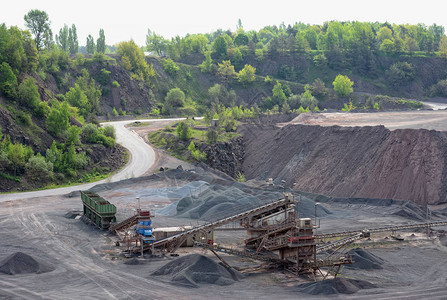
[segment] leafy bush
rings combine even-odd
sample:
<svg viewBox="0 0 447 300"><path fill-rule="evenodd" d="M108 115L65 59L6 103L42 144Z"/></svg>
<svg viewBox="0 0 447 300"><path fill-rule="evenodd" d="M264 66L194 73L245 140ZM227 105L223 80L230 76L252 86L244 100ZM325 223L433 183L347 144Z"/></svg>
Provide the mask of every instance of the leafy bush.
<svg viewBox="0 0 447 300"><path fill-rule="evenodd" d="M195 148L195 145L193 141L191 141L190 146L189 144L188 149L191 153L193 157L196 161L205 161L206 159L206 153L202 152Z"/></svg>
<svg viewBox="0 0 447 300"><path fill-rule="evenodd" d="M25 166L25 175L29 180L43 182L47 182L52 178L53 174L53 165L51 162L47 162L44 157L42 157L39 153L35 156L31 157L28 161Z"/></svg>
<svg viewBox="0 0 447 300"><path fill-rule="evenodd" d="M87 143L96 143L98 134L99 134L99 130L97 126L93 124L89 123L87 124L85 124L82 128L82 134L83 140Z"/></svg>
<svg viewBox="0 0 447 300"><path fill-rule="evenodd" d="M192 135L192 130L191 128L186 122L182 121L177 125L176 130L177 135L181 140L185 140L185 141L190 139Z"/></svg>
<svg viewBox="0 0 447 300"><path fill-rule="evenodd" d="M114 139L116 138L116 131L114 127L110 125L107 125L101 128L101 129L104 135L108 137L110 137Z"/></svg>
<svg viewBox="0 0 447 300"><path fill-rule="evenodd" d="M115 87L120 87L120 85L115 79L112 83L112 86Z"/></svg>
<svg viewBox="0 0 447 300"><path fill-rule="evenodd" d="M179 72L179 68L177 65L172 59L168 58L169 59L163 59L162 62L161 62L165 71L170 74L173 75L177 74L178 70Z"/></svg>
<svg viewBox="0 0 447 300"><path fill-rule="evenodd" d="M18 94L22 104L23 104L33 109L36 109L40 102L40 95L38 91L38 88L33 77L28 77L28 78L22 81L18 88Z"/></svg>
<svg viewBox="0 0 447 300"><path fill-rule="evenodd" d="M0 91L4 93L7 97L11 98L15 98L17 94L17 88L18 86L17 79L14 73L8 63L4 62L0 65Z"/></svg>
<svg viewBox="0 0 447 300"><path fill-rule="evenodd" d="M110 74L112 73L104 68L102 68L97 78L97 81L102 85L106 85L108 84L110 80Z"/></svg>
<svg viewBox="0 0 447 300"><path fill-rule="evenodd" d="M206 135L207 137L207 142L210 144L215 144L217 142L218 138L218 131L212 128L209 128L207 131Z"/></svg>

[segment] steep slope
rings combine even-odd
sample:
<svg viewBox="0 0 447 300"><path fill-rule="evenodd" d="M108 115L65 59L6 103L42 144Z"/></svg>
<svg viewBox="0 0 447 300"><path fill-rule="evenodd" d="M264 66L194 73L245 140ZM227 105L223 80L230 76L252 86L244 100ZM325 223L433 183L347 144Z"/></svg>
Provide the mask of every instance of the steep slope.
<svg viewBox="0 0 447 300"><path fill-rule="evenodd" d="M287 186L299 190L341 197L387 198L411 200L419 204L447 202L446 189L447 177L445 164L447 152L447 136L442 132L409 129L390 131L383 126L367 127L328 127L297 125L290 125L283 128L247 125L240 128L244 140L246 153L242 167L246 178L273 178L277 181L285 180Z"/></svg>

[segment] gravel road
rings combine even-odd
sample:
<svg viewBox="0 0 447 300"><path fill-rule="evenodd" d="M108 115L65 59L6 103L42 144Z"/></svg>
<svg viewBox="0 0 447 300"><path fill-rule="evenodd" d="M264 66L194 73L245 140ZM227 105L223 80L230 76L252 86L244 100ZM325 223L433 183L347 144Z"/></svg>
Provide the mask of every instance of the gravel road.
<svg viewBox="0 0 447 300"><path fill-rule="evenodd" d="M0 202L14 200L65 194L69 193L73 191L90 189L92 187L98 184L106 182L114 182L134 177L138 177L144 174L155 163L155 154L153 149L137 134L133 131L128 130L125 125L138 121L143 122L157 122L166 121L166 119L153 119L145 120L132 120L109 122L104 124L115 126L116 132L117 142L129 150L129 161L124 168L109 178L100 181L74 186L46 190L26 192L20 193L0 194ZM181 118L169 119L171 121L181 120Z"/></svg>

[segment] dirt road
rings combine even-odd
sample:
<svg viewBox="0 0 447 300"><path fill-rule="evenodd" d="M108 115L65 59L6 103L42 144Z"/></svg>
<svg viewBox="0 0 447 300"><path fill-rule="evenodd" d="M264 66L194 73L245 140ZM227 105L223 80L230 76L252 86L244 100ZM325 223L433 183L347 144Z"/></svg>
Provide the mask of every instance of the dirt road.
<svg viewBox="0 0 447 300"><path fill-rule="evenodd" d="M155 161L155 156L154 151L138 134L133 131L129 131L125 126L136 121L145 122L166 122L166 119L151 119L147 120L131 120L111 122L105 124L114 126L116 130L117 142L129 150L129 163L121 170L109 178L100 181L74 186L38 191L8 194L0 194L0 202L14 200L65 194L69 193L73 191L89 189L97 184L107 182L114 182L134 177L138 177L146 173L147 170L151 168ZM168 119L172 121L182 120L180 119Z"/></svg>

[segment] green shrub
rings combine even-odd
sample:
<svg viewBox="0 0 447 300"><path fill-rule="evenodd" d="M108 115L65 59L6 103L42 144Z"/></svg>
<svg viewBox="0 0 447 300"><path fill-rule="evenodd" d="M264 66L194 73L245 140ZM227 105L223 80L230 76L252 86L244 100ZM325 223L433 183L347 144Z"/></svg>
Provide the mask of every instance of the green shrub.
<svg viewBox="0 0 447 300"><path fill-rule="evenodd" d="M179 68L172 59L168 58L169 59L163 59L161 63L162 63L163 66L165 71L171 75L176 75L179 70Z"/></svg>
<svg viewBox="0 0 447 300"><path fill-rule="evenodd" d="M118 117L118 113L115 107L113 107L112 114L112 115L116 117L117 115Z"/></svg>
<svg viewBox="0 0 447 300"><path fill-rule="evenodd" d="M40 102L40 95L38 91L38 88L33 77L28 77L28 78L22 81L18 88L18 94L22 104L23 104L33 109L37 108Z"/></svg>
<svg viewBox="0 0 447 300"><path fill-rule="evenodd" d="M120 87L120 85L115 79L112 83L112 86L115 87Z"/></svg>
<svg viewBox="0 0 447 300"><path fill-rule="evenodd" d="M215 144L217 142L218 138L218 134L217 130L213 129L214 128L209 128L206 135L207 137L207 142L210 144Z"/></svg>
<svg viewBox="0 0 447 300"><path fill-rule="evenodd" d="M52 178L53 174L53 165L51 162L47 162L44 157L42 157L39 153L35 156L31 157L28 161L25 166L25 177L33 181L46 182Z"/></svg>
<svg viewBox="0 0 447 300"><path fill-rule="evenodd" d="M177 125L176 130L177 136L182 140L189 140L192 136L192 130L188 124L186 122L182 121Z"/></svg>
<svg viewBox="0 0 447 300"><path fill-rule="evenodd" d="M110 125L107 125L101 128L104 135L108 137L110 137L114 139L116 138L116 132L114 127Z"/></svg>
<svg viewBox="0 0 447 300"><path fill-rule="evenodd" d="M112 73L104 68L102 68L97 78L97 81L102 85L106 85L108 84L110 80L110 74Z"/></svg>
<svg viewBox="0 0 447 300"><path fill-rule="evenodd" d="M97 137L99 133L99 130L97 126L93 124L89 123L87 124L85 124L82 128L82 134L83 140L87 143L94 143L97 141Z"/></svg>
<svg viewBox="0 0 447 300"><path fill-rule="evenodd" d="M206 153L202 152L195 148L195 145L193 141L191 141L190 146L189 144L188 149L192 155L193 158L197 161L205 161L206 159Z"/></svg>

